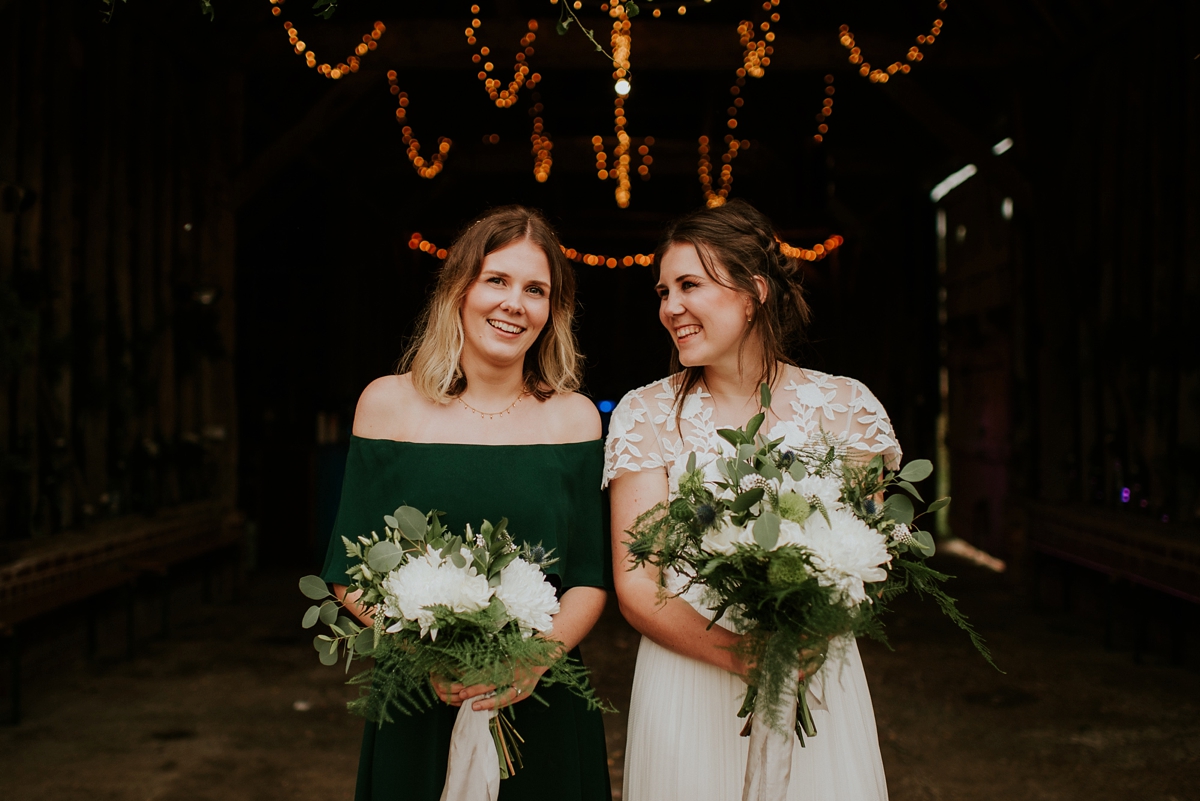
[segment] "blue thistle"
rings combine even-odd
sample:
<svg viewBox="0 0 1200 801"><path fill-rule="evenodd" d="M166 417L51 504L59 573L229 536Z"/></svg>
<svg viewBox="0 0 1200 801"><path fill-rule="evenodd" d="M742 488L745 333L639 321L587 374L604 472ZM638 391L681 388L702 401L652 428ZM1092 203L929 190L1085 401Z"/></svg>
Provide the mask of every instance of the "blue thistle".
<svg viewBox="0 0 1200 801"><path fill-rule="evenodd" d="M873 498L867 497L863 502L864 511L869 515L874 515L877 511L877 504Z"/></svg>
<svg viewBox="0 0 1200 801"><path fill-rule="evenodd" d="M713 507L708 504L703 504L696 508L695 514L697 521L701 524L702 528L707 528L712 525L715 520L716 513Z"/></svg>

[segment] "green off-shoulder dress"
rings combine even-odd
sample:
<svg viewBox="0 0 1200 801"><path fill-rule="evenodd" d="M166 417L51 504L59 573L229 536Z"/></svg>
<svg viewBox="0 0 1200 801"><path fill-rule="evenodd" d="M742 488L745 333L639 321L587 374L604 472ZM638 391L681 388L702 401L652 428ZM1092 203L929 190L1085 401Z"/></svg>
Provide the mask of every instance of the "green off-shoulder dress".
<svg viewBox="0 0 1200 801"><path fill-rule="evenodd" d="M383 517L402 505L445 511L443 522L453 531L506 517L515 539L554 548L559 561L546 569L560 594L575 586L611 587L611 570L600 489L603 458L601 441L548 445L482 445L415 443L351 438L341 501L322 576L329 583L345 584L348 561L342 540L383 530ZM603 725L599 711L589 711L581 699L558 686L536 688L549 707L529 699L514 705L515 723L525 742L520 748L525 767L501 783L500 801L611 801ZM366 723L357 778L356 801L438 801L444 784L451 733L458 709L441 703L430 711L383 725Z"/></svg>

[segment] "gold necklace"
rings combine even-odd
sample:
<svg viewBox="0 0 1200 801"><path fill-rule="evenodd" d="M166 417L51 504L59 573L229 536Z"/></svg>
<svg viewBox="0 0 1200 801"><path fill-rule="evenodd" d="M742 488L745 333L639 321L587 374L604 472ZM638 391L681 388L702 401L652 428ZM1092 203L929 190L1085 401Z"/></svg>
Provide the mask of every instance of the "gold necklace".
<svg viewBox="0 0 1200 801"><path fill-rule="evenodd" d="M485 412L477 409L465 402L461 396L457 398L460 404L470 411L487 420L508 415L517 404L525 397L527 393L523 391L516 398L508 407L501 411L497 412Z"/></svg>

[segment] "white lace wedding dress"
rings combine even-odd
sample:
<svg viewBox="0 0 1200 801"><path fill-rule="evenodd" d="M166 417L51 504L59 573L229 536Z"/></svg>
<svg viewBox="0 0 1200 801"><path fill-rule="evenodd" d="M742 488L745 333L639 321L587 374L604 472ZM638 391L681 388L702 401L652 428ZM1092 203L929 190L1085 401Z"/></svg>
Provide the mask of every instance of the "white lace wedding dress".
<svg viewBox="0 0 1200 801"><path fill-rule="evenodd" d="M736 717L746 685L738 677L706 663L678 655L643 637L638 652L627 731L623 801L735 801L742 798L749 739L738 736L744 721ZM881 801L888 798L872 705L857 644L846 637L831 648L830 658L812 680L808 697L818 735L794 750L788 801ZM678 426L672 377L627 393L612 413L606 447L604 484L628 471L664 470L673 492L691 451L699 452L698 466L706 466L730 446L715 433L713 399L699 386L684 401ZM901 453L884 408L860 381L794 368L773 397L772 413L764 427L771 439L786 437L786 446L799 447L826 432L869 458L879 452L891 467L899 464ZM696 596L684 598L709 620L713 615Z"/></svg>

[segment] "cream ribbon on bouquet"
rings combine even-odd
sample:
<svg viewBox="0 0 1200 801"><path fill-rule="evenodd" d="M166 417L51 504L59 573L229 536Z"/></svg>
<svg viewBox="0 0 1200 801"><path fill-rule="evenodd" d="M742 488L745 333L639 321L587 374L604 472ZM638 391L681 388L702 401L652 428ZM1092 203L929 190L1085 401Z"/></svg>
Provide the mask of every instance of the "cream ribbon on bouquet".
<svg viewBox="0 0 1200 801"><path fill-rule="evenodd" d="M798 676L794 678L779 696L777 712L780 725L778 730L766 722L769 718L765 694L759 694L755 702L754 719L752 723L742 801L785 801L788 794L793 753L797 738L796 732ZM825 709L822 675L823 670L818 670L807 682L806 689L810 710Z"/></svg>
<svg viewBox="0 0 1200 801"><path fill-rule="evenodd" d="M491 721L498 713L497 709L476 711L472 709L473 698L460 706L452 732L446 778L440 801L497 801L500 787L499 755L491 730Z"/></svg>

